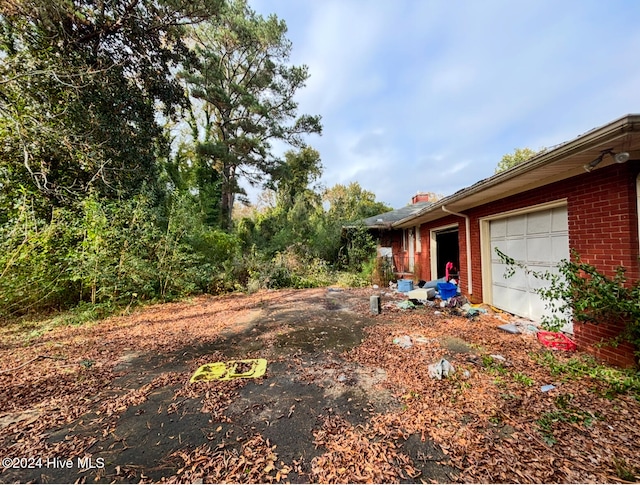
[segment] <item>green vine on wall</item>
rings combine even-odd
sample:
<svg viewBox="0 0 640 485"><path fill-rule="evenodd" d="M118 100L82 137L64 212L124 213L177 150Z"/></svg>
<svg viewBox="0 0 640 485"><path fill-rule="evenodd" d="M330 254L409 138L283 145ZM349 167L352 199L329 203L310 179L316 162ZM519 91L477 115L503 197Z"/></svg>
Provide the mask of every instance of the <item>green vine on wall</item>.
<svg viewBox="0 0 640 485"><path fill-rule="evenodd" d="M548 284L534 290L545 302L545 306L552 313L542 318L542 325L546 330L558 331L570 317L578 322L590 324L608 324L619 325L623 328L622 332L608 343L614 346L623 341L629 342L640 350L640 280L630 283L626 276L626 268L618 266L614 277L609 277L597 270L595 266L582 262L579 255L572 250L572 260L562 260L554 271L535 271L495 248L496 253L506 266L505 279L513 276L518 268ZM636 350L636 356L640 356L640 351Z"/></svg>

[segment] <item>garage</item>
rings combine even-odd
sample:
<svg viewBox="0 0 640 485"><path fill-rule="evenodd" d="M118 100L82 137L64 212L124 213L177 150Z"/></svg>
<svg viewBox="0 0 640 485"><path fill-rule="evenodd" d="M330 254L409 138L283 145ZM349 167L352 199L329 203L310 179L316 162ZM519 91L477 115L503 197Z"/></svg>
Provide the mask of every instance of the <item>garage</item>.
<svg viewBox="0 0 640 485"><path fill-rule="evenodd" d="M506 266L497 255L494 248L498 249L515 260L524 264L533 271L553 271L559 261L569 258L568 221L566 205L558 207L513 215L490 221L492 304L496 307L514 314L538 321L550 311L545 309L545 304L535 291L544 282L518 268L513 276L505 277ZM569 326L565 331L572 331Z"/></svg>

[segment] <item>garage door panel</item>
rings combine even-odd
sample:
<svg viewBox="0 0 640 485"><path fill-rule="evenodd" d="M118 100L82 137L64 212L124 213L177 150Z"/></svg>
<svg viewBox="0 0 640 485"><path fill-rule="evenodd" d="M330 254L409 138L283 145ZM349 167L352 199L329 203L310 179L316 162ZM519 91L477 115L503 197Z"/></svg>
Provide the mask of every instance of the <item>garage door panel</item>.
<svg viewBox="0 0 640 485"><path fill-rule="evenodd" d="M505 288L505 291L499 293L498 299L494 301L494 305L511 313L522 315L529 311L529 296L527 291L511 288Z"/></svg>
<svg viewBox="0 0 640 485"><path fill-rule="evenodd" d="M526 258L526 242L522 239L508 239L507 241L505 253L509 256L517 261L524 261Z"/></svg>
<svg viewBox="0 0 640 485"><path fill-rule="evenodd" d="M567 210L565 206L556 208L512 216L490 222L490 233L491 247L497 247L508 256L523 264L530 270L543 273L547 271L557 274L557 263L569 257ZM511 278L504 278L505 266L492 252L492 301L493 305L506 311L538 321L549 312L544 301L535 291L548 285L547 281L539 279L521 269L517 269Z"/></svg>
<svg viewBox="0 0 640 485"><path fill-rule="evenodd" d="M546 211L539 213L532 213L528 215L527 220L527 234L549 234L551 227L551 212Z"/></svg>
<svg viewBox="0 0 640 485"><path fill-rule="evenodd" d="M552 240L548 237L534 237L526 240L526 260L530 262L542 262L549 261L552 254Z"/></svg>
<svg viewBox="0 0 640 485"><path fill-rule="evenodd" d="M527 285L530 290L534 291L538 289L548 285L548 283L543 279L537 277L533 274L529 273L527 276ZM552 270L549 266L530 266L531 272L540 273L558 273Z"/></svg>
<svg viewBox="0 0 640 485"><path fill-rule="evenodd" d="M551 228L552 232L561 232L568 233L568 223L567 210L565 206L560 208L556 208L551 211L552 215L552 223Z"/></svg>
<svg viewBox="0 0 640 485"><path fill-rule="evenodd" d="M517 268L511 277L507 281L508 286L512 288L523 289L521 290L526 290L527 286L527 275L525 271L521 268Z"/></svg>
<svg viewBox="0 0 640 485"><path fill-rule="evenodd" d="M526 226L524 217L512 217L507 220L507 236L521 236L525 234L525 228Z"/></svg>
<svg viewBox="0 0 640 485"><path fill-rule="evenodd" d="M505 272L507 271L507 267L505 264L497 263L492 263L492 267L493 283L496 284L503 284L503 286L506 286L508 281L505 277Z"/></svg>
<svg viewBox="0 0 640 485"><path fill-rule="evenodd" d="M550 312L546 308L545 302L537 295L532 295L529 300L530 308L531 313L535 315L539 315L541 318Z"/></svg>
<svg viewBox="0 0 640 485"><path fill-rule="evenodd" d="M495 248L506 254L508 250L507 245L507 241L503 239L504 240L500 240L492 241L491 245L492 249L492 253L491 254L492 260L499 260L499 258L495 250Z"/></svg>
<svg viewBox="0 0 640 485"><path fill-rule="evenodd" d="M494 237L498 238L506 236L506 220L497 220L491 222L491 231L492 237Z"/></svg>
<svg viewBox="0 0 640 485"><path fill-rule="evenodd" d="M564 234L559 235L553 235L551 238L551 260L554 262L558 262L564 259L568 260L570 255L569 254L569 242L568 235Z"/></svg>

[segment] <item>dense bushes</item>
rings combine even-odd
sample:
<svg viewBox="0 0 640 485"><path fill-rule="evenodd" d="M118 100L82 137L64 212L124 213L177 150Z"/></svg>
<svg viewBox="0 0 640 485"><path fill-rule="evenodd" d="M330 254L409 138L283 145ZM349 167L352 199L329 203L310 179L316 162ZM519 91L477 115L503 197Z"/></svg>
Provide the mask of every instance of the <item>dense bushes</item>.
<svg viewBox="0 0 640 485"><path fill-rule="evenodd" d="M324 248L325 254L333 253L333 262L321 258L316 246L296 241L296 233L286 234L286 228L279 230L280 237L265 241L265 245L247 247L238 235L210 227L203 222L195 198L174 193L159 201L146 194L118 202L101 200L95 196L88 197L76 209L56 208L48 222L38 217L31 198L26 194L16 207L15 218L0 226L0 317L17 316L32 312L77 307L87 310L87 303L109 310L146 301L164 301L199 293L219 293L233 290L254 291L259 289L304 288L333 285L358 286L370 283L374 267L375 245L364 228L351 230L346 239L337 238L335 246ZM306 237L313 241L316 232L326 231L321 223L315 232L309 225Z"/></svg>
<svg viewBox="0 0 640 485"><path fill-rule="evenodd" d="M2 238L0 253L0 313L5 316L52 308L68 308L81 302L123 304L139 300L170 299L198 292L217 291L231 285L232 276L227 270L228 262L232 261L238 250L237 237L201 224L190 198L182 196L169 197L165 204L153 204L149 197L141 195L132 199L119 202L104 202L93 196L84 200L75 212L69 209L54 209L50 222L38 219L26 196L20 205L16 218L1 226Z"/></svg>

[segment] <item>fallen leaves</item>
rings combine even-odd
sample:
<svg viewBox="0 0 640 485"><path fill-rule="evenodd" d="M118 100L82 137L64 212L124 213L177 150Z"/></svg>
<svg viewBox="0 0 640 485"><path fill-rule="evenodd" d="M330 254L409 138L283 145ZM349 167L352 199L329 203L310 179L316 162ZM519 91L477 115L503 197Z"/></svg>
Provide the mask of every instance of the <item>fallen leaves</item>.
<svg viewBox="0 0 640 485"><path fill-rule="evenodd" d="M276 446L271 444L268 440L257 434L242 444L239 449L212 449L207 445L202 445L190 451L182 450L175 452L172 456L180 461L176 475L167 478L163 483L275 483L285 479L293 469L283 463L278 463L278 456L275 452Z"/></svg>
<svg viewBox="0 0 640 485"><path fill-rule="evenodd" d="M407 313L395 313L386 317L389 321L369 329L365 342L345 355L350 360L384 369L388 377L386 383L404 402L403 411L386 414L382 419L399 419L406 431L433 439L449 457L450 463L461 471L459 479L465 482L540 482L599 482L624 481L615 467L615 459L624 456L627 470L640 475L640 458L634 445L640 438L640 403L622 394L612 400L605 398L591 379L559 380L545 367L536 363L533 355L542 348L533 335L508 335L495 330L499 322L488 315L472 321L461 317L441 318L428 309ZM439 382L426 376L426 367L446 355L458 369L454 376ZM550 446L544 442L541 426L545 413L555 418L549 421L555 444ZM471 353L447 347L444 336L464 340L470 347ZM412 335L413 347L404 349L392 343L396 335ZM553 382L558 387L549 393L540 393L540 386ZM491 354L503 356L504 360L480 358ZM440 345L420 345L415 342L433 343L438 338Z"/></svg>
<svg viewBox="0 0 640 485"><path fill-rule="evenodd" d="M308 301L307 291L283 291L217 298L203 297L191 301L153 307L133 315L81 327L59 328L25 344L17 339L3 343L0 354L5 372L0 374L0 453L9 456L83 456L96 440L109 435L122 413L145 402L157 390L169 387L174 397L158 406L157 414L181 416L189 405L210 416L210 426L203 434L204 444L176 440L182 448L168 457L167 472L162 481L183 483L210 482L277 483L293 479L321 483L431 481L433 477L422 475L416 454L408 454L404 445L411 436L427 445L432 441L446 454L448 464L460 471L453 481L494 483L629 482L640 476L640 456L636 450L640 437L640 403L625 393L608 398L599 382L590 378L571 379L553 374L533 356L543 348L533 335L509 335L495 328L505 322L490 314L471 320L424 307L409 312L393 311L377 315L363 342L340 357L336 353L316 361L303 353L290 357L290 365L300 369L297 381L322 386L328 398L368 381L369 389L381 389L397 406L368 406L362 422L345 415L335 415L330 401L313 436L319 454L309 463L282 460L275 445L255 430L248 430L246 435L230 434L231 417L227 411L244 383L237 381L187 384L188 377L201 364L226 358L216 351L200 357L181 356L188 372L157 372L140 384L116 386L113 381L128 372L120 370L124 355L155 355L165 359L177 349L199 348L217 338L256 309L287 302L301 309ZM90 421L100 431L90 437L72 433L58 441L49 441L51 429L60 429L79 420ZM148 482L148 469L117 463L107 478ZM427 376L427 366L445 357L455 365L456 374L439 382ZM297 422L305 409L303 404L286 405L279 416ZM353 308L365 319L369 311L367 290L348 290L362 299ZM270 336L265 334L264 345L272 344L280 334L296 329L288 322ZM392 339L407 334L414 345L401 349ZM556 387L545 394L539 390L546 383ZM149 420L155 408L139 419Z"/></svg>
<svg viewBox="0 0 640 485"><path fill-rule="evenodd" d="M318 483L396 483L401 479L406 479L403 470L409 478L416 478L421 474L412 464L408 456L398 451L398 445L393 440L385 439L385 433L373 426L355 427L351 425L343 418L338 415L326 418L321 429L314 434L316 446L323 446L327 451L322 455L313 459L311 477Z"/></svg>

